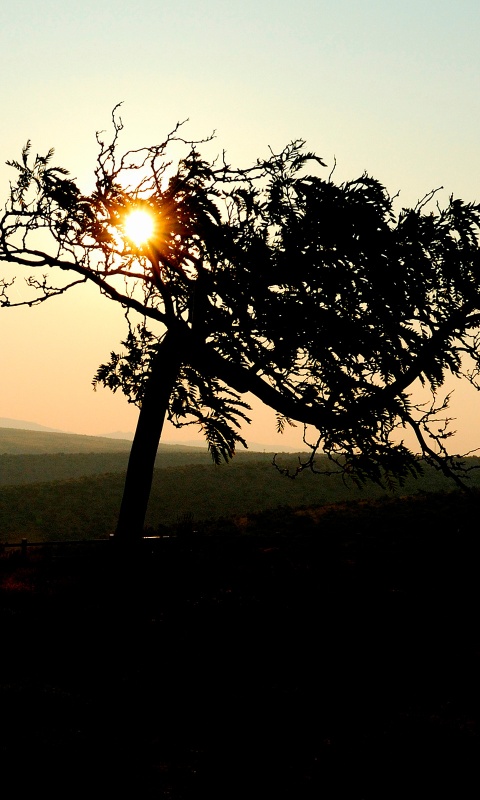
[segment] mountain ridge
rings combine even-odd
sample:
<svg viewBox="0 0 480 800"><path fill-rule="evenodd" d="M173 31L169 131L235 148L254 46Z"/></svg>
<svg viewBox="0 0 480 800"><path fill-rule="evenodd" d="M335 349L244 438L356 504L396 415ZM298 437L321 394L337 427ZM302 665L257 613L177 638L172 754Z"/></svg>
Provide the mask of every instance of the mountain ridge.
<svg viewBox="0 0 480 800"><path fill-rule="evenodd" d="M131 441L106 437L50 431L4 427L0 427L0 454L68 453L92 453L129 452L131 448ZM165 450L169 451L173 449L195 451L204 451L201 447L195 448L184 445L160 443L159 451Z"/></svg>
<svg viewBox="0 0 480 800"><path fill-rule="evenodd" d="M93 451L114 452L121 450L130 449L134 434L133 432L114 431L110 433L94 434L83 434L47 427L36 422L0 417L0 452L63 452L57 449L38 450L39 440L35 445L35 450L10 450L2 451L1 446L7 441L4 431L13 430L46 434L57 434L70 437L78 437L70 443L84 441L79 450L71 450L69 444L64 452L91 452L82 445L95 440L101 440L107 446L102 448L100 443L93 443ZM287 445L278 445L248 441L248 452L270 453L298 453L301 449ZM190 440L183 442L164 441L160 443L159 447L202 450L207 450L207 445L205 440L200 441ZM119 442L121 445L109 444L111 442ZM239 452L243 452L243 448L239 448Z"/></svg>
<svg viewBox="0 0 480 800"><path fill-rule="evenodd" d="M0 428L9 428L25 430L31 430L47 432L68 433L59 429L49 427L30 421L14 419L10 418L0 417Z"/></svg>

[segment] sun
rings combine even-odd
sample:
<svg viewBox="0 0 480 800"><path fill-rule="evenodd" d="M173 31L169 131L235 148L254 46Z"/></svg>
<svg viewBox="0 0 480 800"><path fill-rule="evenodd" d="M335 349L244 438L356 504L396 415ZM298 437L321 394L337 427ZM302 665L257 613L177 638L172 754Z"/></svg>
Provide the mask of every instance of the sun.
<svg viewBox="0 0 480 800"><path fill-rule="evenodd" d="M144 210L134 210L126 217L124 226L125 234L137 247L147 242L152 236L154 232L154 220L151 214Z"/></svg>

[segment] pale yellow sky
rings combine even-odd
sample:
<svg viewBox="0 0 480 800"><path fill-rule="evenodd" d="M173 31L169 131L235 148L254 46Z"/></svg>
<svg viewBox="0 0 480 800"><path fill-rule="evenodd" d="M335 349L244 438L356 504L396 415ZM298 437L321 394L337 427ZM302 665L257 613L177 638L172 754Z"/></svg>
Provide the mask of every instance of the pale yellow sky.
<svg viewBox="0 0 480 800"><path fill-rule="evenodd" d="M355 177L366 171L383 181L393 195L399 189L401 205L412 205L430 189L445 186L440 202L451 193L466 200L479 200L480 154L477 135L480 128L480 7L477 0L404 0L402 4L383 0L295 0L246 0L241 4L217 0L164 2L148 1L75 0L26 1L0 9L0 203L7 196L9 171L4 162L17 156L28 137L37 152L55 146L57 162L69 168L87 190L91 184L96 151L95 130L109 128L111 108L122 100L125 149L159 142L178 120L188 118L192 139L217 131L218 152L225 148L233 164L247 164L299 136L331 166L336 158L338 180ZM121 309L85 288L32 309L0 309L0 417L30 420L58 429L91 434L134 429L137 412L122 396L91 388L93 373L126 334ZM452 446L459 452L480 445L477 395L469 387L459 386L452 409L459 433ZM276 438L273 415L256 408L254 423L246 434L249 441L293 445L301 442L300 428ZM193 439L193 428L179 433L166 429L165 439Z"/></svg>

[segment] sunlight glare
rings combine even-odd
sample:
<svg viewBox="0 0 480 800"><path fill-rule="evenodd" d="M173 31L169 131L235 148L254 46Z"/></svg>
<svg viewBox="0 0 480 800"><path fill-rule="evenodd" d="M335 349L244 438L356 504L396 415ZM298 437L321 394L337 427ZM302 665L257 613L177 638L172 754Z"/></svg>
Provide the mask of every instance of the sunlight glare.
<svg viewBox="0 0 480 800"><path fill-rule="evenodd" d="M154 221L152 216L147 211L141 210L135 210L128 215L125 222L125 234L137 247L145 243L152 237L154 230Z"/></svg>

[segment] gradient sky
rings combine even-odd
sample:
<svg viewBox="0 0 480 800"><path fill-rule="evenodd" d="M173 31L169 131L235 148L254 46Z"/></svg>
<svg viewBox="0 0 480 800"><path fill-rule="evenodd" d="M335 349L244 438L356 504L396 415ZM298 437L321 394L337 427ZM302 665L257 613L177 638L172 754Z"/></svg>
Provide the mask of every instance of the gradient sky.
<svg viewBox="0 0 480 800"><path fill-rule="evenodd" d="M382 181L392 194L400 189L400 204L410 206L432 188L445 187L439 202L453 194L469 201L480 200L480 5L477 0L340 0L245 0L235 3L224 0L129 1L97 0L19 0L14 4L3 3L0 10L0 203L7 199L9 171L3 162L16 157L29 137L36 153L55 146L56 162L68 168L86 192L91 186L96 152L95 131L109 128L112 107L123 100L124 149L158 143L178 120L187 119L190 138L203 137L216 130L219 152L225 148L232 164L245 165L299 137L331 166L337 160L336 179L354 178L366 171ZM134 430L138 411L121 396L90 388L95 369L118 345L125 332L121 309L85 287L33 309L0 309L0 416L34 421L55 428L89 434ZM480 446L479 400L475 392L457 383L453 411L458 432L453 449L461 451ZM245 435L253 442L297 444L300 429L276 438L273 415L256 406L254 422ZM165 439L193 439L193 428L177 434L169 427Z"/></svg>

